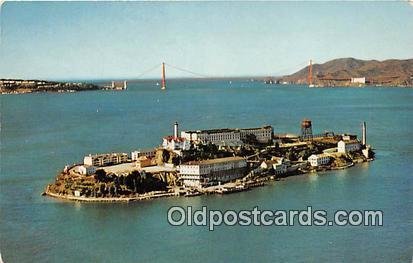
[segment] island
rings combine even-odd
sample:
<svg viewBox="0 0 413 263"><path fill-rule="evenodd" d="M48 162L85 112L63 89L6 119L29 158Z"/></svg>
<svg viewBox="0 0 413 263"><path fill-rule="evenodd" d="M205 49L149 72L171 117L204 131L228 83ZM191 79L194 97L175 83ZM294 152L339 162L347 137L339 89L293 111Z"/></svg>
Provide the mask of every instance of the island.
<svg viewBox="0 0 413 263"><path fill-rule="evenodd" d="M124 202L174 196L193 196L205 194L223 194L249 190L275 180L282 180L286 177L329 170L348 168L358 163L374 160L374 152L371 146L367 144L367 132L366 123L362 123L362 137L360 141L355 134L337 134L331 131L320 134L312 134L312 120L305 119L300 123L301 135L274 133L273 127L268 125L254 128L227 128L203 130L193 130L178 132L178 123L174 122L172 135L163 137L162 144L155 148L135 150L130 153L85 154L82 163L67 165L58 174L53 184L47 185L43 195L74 201L105 202Z"/></svg>

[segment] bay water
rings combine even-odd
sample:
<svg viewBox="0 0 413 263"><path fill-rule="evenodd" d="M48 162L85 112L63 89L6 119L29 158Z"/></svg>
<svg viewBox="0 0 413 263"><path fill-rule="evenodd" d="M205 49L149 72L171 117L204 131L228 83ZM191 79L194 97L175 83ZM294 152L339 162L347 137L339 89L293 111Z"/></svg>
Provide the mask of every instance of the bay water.
<svg viewBox="0 0 413 263"><path fill-rule="evenodd" d="M166 92L150 81L129 84L128 90L122 92L96 91L73 93L43 93L1 96L0 254L5 262L171 262L179 261L222 262L267 262L271 261L292 262L411 262L413 253L413 140L413 90L402 88L330 88L310 89L304 86L286 85L266 85L257 81L199 80L169 80ZM180 130L232 127L253 127L268 124L273 126L276 133L300 133L300 121L304 118L312 119L314 134L330 130L339 133L361 133L361 122L367 121L367 139L376 151L376 161L355 166L349 169L297 176L246 192L222 196L177 197L128 203L81 203L61 201L40 195L48 183L52 183L57 173L64 165L81 162L84 155L91 153L124 152L160 145L162 136L172 134L172 124L178 120ZM213 231L197 226L170 226L167 221L167 211L172 206L229 210L252 209L257 206L261 209L305 209L309 206L327 211L331 214L338 209L383 210L384 227L349 226L219 226Z"/></svg>

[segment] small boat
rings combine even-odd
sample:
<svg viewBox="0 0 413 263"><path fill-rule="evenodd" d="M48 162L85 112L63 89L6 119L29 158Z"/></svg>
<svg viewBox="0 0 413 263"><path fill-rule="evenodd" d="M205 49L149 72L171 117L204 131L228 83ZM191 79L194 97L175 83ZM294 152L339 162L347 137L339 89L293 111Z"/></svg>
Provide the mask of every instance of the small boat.
<svg viewBox="0 0 413 263"><path fill-rule="evenodd" d="M239 192L249 190L249 187L247 187L244 185L238 185L234 187L222 187L216 190L215 192L219 194L227 194Z"/></svg>
<svg viewBox="0 0 413 263"><path fill-rule="evenodd" d="M198 191L188 191L183 195L186 197L190 197L202 195L202 193Z"/></svg>

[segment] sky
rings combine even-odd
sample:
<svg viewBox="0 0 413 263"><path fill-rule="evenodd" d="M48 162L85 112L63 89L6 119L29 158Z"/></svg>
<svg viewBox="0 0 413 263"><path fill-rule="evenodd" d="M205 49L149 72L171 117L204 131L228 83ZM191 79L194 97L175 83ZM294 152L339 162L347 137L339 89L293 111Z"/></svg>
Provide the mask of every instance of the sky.
<svg viewBox="0 0 413 263"><path fill-rule="evenodd" d="M383 60L392 58L401 59L413 58L413 5L407 1L391 2L339 2L310 1L278 2L94 2L4 2L0 12L0 78L75 79L97 79L148 78L159 77L161 62L208 76L271 76L292 73L307 65L310 58L316 63L322 63L335 58L346 57ZM168 77L190 77L192 75L167 66ZM156 67L151 71L143 75L146 70Z"/></svg>

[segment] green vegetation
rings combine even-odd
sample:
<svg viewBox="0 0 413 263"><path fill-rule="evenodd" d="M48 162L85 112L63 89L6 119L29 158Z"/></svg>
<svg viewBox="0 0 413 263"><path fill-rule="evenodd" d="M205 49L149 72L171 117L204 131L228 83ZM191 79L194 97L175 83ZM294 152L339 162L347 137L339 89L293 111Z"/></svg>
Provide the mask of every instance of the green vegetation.
<svg viewBox="0 0 413 263"><path fill-rule="evenodd" d="M184 152L182 162L210 159L221 158L233 156L234 155L230 152L226 150L220 150L217 145L210 143L206 144L202 144L195 146L197 147L192 147L188 150Z"/></svg>
<svg viewBox="0 0 413 263"><path fill-rule="evenodd" d="M55 183L49 186L49 190L54 193L65 195L75 195L75 191L79 191L81 196L88 197L124 197L154 191L165 191L168 184L148 173L134 171L125 176L117 176L113 174L107 174L102 168L96 171L94 176L77 177L72 174L61 173L57 178Z"/></svg>

